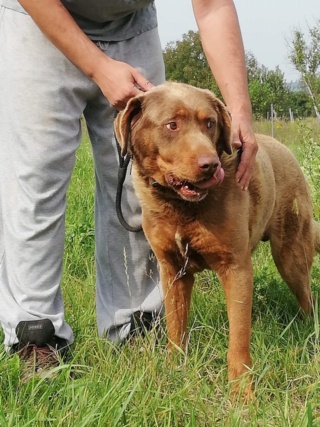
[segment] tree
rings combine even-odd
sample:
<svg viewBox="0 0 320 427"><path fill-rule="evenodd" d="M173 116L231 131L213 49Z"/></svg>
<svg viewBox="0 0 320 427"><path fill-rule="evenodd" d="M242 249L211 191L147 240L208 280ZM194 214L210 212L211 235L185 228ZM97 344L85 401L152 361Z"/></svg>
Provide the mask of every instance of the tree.
<svg viewBox="0 0 320 427"><path fill-rule="evenodd" d="M170 42L165 48L163 53L166 70L166 79L186 83L201 88L206 88L212 90L219 98L221 95L217 85L212 75L210 68L203 52L199 34L198 32L190 31L186 34L184 34L181 41Z"/></svg>
<svg viewBox="0 0 320 427"><path fill-rule="evenodd" d="M320 21L318 21L316 26L309 28L310 41L308 45L304 35L300 30L296 29L293 32L290 48L289 59L299 73L312 101L313 106L316 116L320 120L319 106L320 100L320 79L319 75L320 67Z"/></svg>
<svg viewBox="0 0 320 427"><path fill-rule="evenodd" d="M290 91L284 79L284 75L278 67L274 70L269 70L264 66L259 64L257 60L252 53L246 53L246 61L249 89L253 109L253 113L256 118L266 117L272 104L279 115L288 114L290 107L294 110L296 114L300 114L304 103L299 103L299 96ZM198 32L190 31L179 41L171 42L165 47L163 53L166 69L166 76L167 80L177 81L208 89L215 93L218 98L222 99L221 94L213 77L202 48L200 37Z"/></svg>
<svg viewBox="0 0 320 427"><path fill-rule="evenodd" d="M312 112L313 110L312 105L310 102L310 98L306 92L307 91L303 91L299 90L299 91L289 91L288 107L291 108L294 113L295 116L300 118L304 117L308 117L312 116Z"/></svg>
<svg viewBox="0 0 320 427"><path fill-rule="evenodd" d="M277 66L275 70L269 70L264 66L259 64L253 54L249 52L250 53L246 53L246 61L248 80L249 92L252 105L253 113L256 118L261 118L266 117L268 112L270 112L271 104L274 104L275 109L279 115L282 115L289 110L288 101L290 96L289 89L284 78L284 73Z"/></svg>

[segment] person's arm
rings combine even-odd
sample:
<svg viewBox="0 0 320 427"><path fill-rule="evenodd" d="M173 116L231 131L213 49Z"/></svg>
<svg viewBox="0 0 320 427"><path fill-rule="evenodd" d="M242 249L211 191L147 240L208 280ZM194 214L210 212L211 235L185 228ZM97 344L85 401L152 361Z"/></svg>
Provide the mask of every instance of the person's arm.
<svg viewBox="0 0 320 427"><path fill-rule="evenodd" d="M238 147L242 146L243 151L240 164L236 174L236 178L242 188L246 190L251 179L256 153L258 149L252 127L252 113L248 90L245 56L237 14L232 0L192 0L194 12L198 27L204 52L208 61L209 65L232 117L233 139L233 146Z"/></svg>
<svg viewBox="0 0 320 427"><path fill-rule="evenodd" d="M153 85L145 79L145 77L134 68L124 62L116 61L104 54L85 34L78 26L67 10L59 0L19 0L20 4L30 15L41 30L52 43L83 72L95 81L111 104L118 109L124 108L128 100L139 93L136 84L144 91L150 89Z"/></svg>

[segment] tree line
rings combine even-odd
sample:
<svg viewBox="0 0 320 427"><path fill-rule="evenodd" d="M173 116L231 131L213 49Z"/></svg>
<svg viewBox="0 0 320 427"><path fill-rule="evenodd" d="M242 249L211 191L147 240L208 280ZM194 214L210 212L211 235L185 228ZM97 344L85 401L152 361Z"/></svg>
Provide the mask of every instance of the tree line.
<svg viewBox="0 0 320 427"><path fill-rule="evenodd" d="M283 118L289 117L289 111L296 117L306 117L314 115L320 118L319 110L320 96L320 21L313 27L309 28L309 40L298 28L293 31L289 45L289 53L288 58L300 75L300 82L294 87L287 83L282 72L278 66L273 71L259 63L252 53L246 52L246 61L249 89L254 117L258 119L270 117L271 105L277 116ZM212 90L221 99L221 94L212 74L202 49L200 37L198 32L190 31L182 36L182 40L171 42L166 46L163 53L166 69L167 80L177 81Z"/></svg>

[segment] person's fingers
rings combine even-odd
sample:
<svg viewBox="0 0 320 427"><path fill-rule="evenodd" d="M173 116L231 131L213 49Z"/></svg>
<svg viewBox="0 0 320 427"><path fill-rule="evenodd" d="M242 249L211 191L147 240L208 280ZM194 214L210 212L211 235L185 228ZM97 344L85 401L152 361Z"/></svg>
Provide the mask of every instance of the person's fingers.
<svg viewBox="0 0 320 427"><path fill-rule="evenodd" d="M145 92L153 88L154 86L150 81L146 80L141 82L139 82L141 81L137 82L139 86L139 89L143 91L144 92Z"/></svg>
<svg viewBox="0 0 320 427"><path fill-rule="evenodd" d="M238 169L236 174L236 178L238 185L242 188L245 192L248 188L252 174L253 169L248 162L244 159L243 160L244 154L243 152L241 161Z"/></svg>
<svg viewBox="0 0 320 427"><path fill-rule="evenodd" d="M130 83L128 88L119 94L119 97L115 96L114 99L110 100L111 105L116 109L119 111L125 109L127 103L131 98L140 94L141 94L141 92L134 84Z"/></svg>
<svg viewBox="0 0 320 427"><path fill-rule="evenodd" d="M240 148L241 148L242 144L238 136L236 135L234 135L232 139L232 146L237 149Z"/></svg>
<svg viewBox="0 0 320 427"><path fill-rule="evenodd" d="M146 79L137 69L133 69L132 74L136 87L141 91L145 92L153 88L154 86L151 82Z"/></svg>
<svg viewBox="0 0 320 427"><path fill-rule="evenodd" d="M241 160L238 169L236 173L236 179L238 183L243 190L247 190L253 173L255 162L255 158L257 151L257 145L254 137L252 140L248 141L242 143L242 151Z"/></svg>
<svg viewBox="0 0 320 427"><path fill-rule="evenodd" d="M131 98L149 90L153 88L154 86L153 84L146 79L145 78L138 70L134 69L133 70L131 75L132 79L132 83L131 81L129 89L127 89L123 98L116 100L116 101L113 105L115 108L119 110L119 111L124 109L127 103Z"/></svg>

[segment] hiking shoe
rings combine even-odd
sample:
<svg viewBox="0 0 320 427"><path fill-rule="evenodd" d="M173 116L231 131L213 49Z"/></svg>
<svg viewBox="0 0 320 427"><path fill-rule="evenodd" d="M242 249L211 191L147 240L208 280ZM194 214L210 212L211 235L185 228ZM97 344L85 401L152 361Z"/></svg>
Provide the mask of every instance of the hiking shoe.
<svg viewBox="0 0 320 427"><path fill-rule="evenodd" d="M151 330L154 326L155 320L153 313L149 312L148 312L137 311L132 314L131 319L130 331L129 336L145 336L147 332Z"/></svg>
<svg viewBox="0 0 320 427"><path fill-rule="evenodd" d="M16 329L16 332L19 342L15 344L11 347L11 352L17 354L24 363L22 376L26 381L35 373L42 377L50 377L50 370L60 364L60 361L66 357L69 347L67 341L54 335L55 330L52 323L48 318L35 321L23 321L19 323Z"/></svg>

